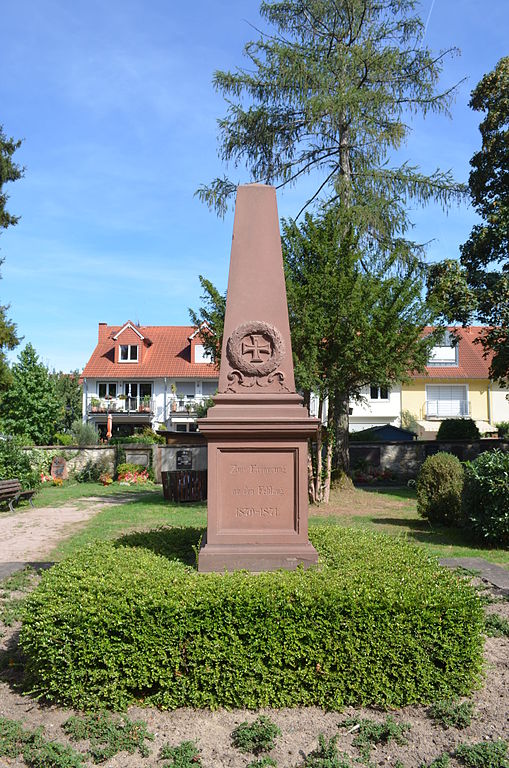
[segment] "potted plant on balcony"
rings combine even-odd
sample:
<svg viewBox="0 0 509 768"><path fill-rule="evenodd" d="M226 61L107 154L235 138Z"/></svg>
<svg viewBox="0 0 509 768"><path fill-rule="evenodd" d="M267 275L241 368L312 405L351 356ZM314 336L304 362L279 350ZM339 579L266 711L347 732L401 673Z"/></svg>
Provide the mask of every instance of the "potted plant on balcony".
<svg viewBox="0 0 509 768"><path fill-rule="evenodd" d="M152 396L148 395L143 396L143 397L139 407L139 411L142 412L150 412L150 405L151 397Z"/></svg>
<svg viewBox="0 0 509 768"><path fill-rule="evenodd" d="M92 412L98 412L100 407L100 400L97 398L92 397L94 398L91 398L90 404Z"/></svg>

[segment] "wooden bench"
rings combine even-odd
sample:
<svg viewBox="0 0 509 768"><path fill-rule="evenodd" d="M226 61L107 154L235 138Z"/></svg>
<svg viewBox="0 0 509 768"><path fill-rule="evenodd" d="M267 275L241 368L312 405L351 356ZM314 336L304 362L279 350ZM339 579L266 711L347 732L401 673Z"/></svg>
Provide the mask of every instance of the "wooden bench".
<svg viewBox="0 0 509 768"><path fill-rule="evenodd" d="M14 504L16 504L22 499L27 499L33 508L32 496L37 492L34 490L22 490L21 482L17 479L10 480L0 480L0 502L4 501L8 501L10 511L14 513Z"/></svg>

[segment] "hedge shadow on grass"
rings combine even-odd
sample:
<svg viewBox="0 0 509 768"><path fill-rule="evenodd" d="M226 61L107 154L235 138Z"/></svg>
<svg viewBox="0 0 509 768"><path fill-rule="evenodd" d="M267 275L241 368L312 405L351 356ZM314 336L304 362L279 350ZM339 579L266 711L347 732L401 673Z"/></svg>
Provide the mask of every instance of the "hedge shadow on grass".
<svg viewBox="0 0 509 768"><path fill-rule="evenodd" d="M136 532L124 535L113 542L115 547L143 548L170 561L177 561L189 566L196 566L197 553L206 528L196 527L159 527L159 528L143 532Z"/></svg>

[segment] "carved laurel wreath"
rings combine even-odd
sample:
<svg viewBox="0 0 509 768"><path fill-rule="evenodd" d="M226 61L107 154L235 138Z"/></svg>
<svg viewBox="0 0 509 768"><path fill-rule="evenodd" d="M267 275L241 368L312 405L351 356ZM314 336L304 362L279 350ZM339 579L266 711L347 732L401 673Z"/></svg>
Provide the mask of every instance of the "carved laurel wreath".
<svg viewBox="0 0 509 768"><path fill-rule="evenodd" d="M265 376L273 372L279 365L285 353L285 347L283 339L279 331L274 327L263 321L251 321L240 325L236 328L228 339L226 353L232 367L248 376ZM272 346L272 354L267 360L260 364L256 364L242 357L242 343L246 336L259 334L269 338Z"/></svg>

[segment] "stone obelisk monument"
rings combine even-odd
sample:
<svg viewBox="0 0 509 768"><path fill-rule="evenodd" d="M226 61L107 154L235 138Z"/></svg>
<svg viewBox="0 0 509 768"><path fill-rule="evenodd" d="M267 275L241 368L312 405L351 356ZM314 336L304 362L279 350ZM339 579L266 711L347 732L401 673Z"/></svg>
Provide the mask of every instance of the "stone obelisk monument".
<svg viewBox="0 0 509 768"><path fill-rule="evenodd" d="M205 419L199 420L199 428L208 441L208 516L207 535L199 554L199 572L241 569L259 571L306 566L317 562L317 553L308 540L307 441L318 429L318 420L310 418L295 387L275 188L260 184L239 186L237 193L218 393Z"/></svg>

